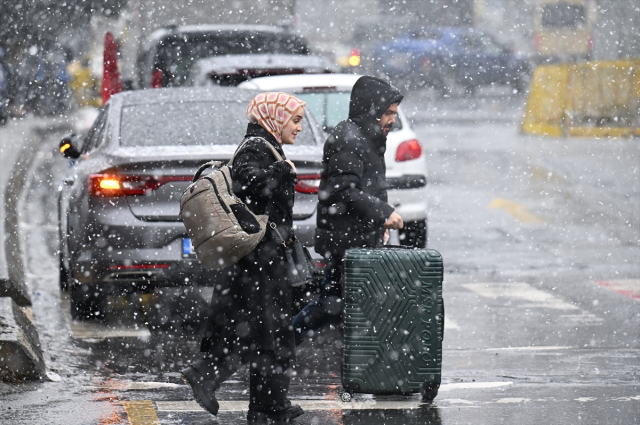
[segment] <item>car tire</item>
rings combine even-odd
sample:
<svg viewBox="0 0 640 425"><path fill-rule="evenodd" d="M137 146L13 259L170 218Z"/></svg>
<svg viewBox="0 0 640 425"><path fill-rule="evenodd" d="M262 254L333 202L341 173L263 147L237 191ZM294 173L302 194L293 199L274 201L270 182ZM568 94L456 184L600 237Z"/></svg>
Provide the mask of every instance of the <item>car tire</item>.
<svg viewBox="0 0 640 425"><path fill-rule="evenodd" d="M426 402L430 402L434 400L437 396L440 385L441 384L426 384L421 388L422 401Z"/></svg>
<svg viewBox="0 0 640 425"><path fill-rule="evenodd" d="M464 97L466 94L466 89L457 81L457 77L453 71L447 71L441 76L440 81L440 93L442 97Z"/></svg>
<svg viewBox="0 0 640 425"><path fill-rule="evenodd" d="M91 283L81 283L76 281L70 288L70 305L71 315L73 319L84 321L85 320L99 320L105 318L106 296L100 287Z"/></svg>
<svg viewBox="0 0 640 425"><path fill-rule="evenodd" d="M62 252L59 255L59 286L61 291L65 292L69 290L69 283L71 279L69 270L65 267L64 262L62 256Z"/></svg>
<svg viewBox="0 0 640 425"><path fill-rule="evenodd" d="M422 221L417 221L407 222L404 224L404 228L399 231L400 244L404 246L409 246L419 248L425 248L427 244L427 220Z"/></svg>
<svg viewBox="0 0 640 425"><path fill-rule="evenodd" d="M517 93L522 94L528 92L530 88L531 80L531 74L526 71L521 71L518 75L514 82L513 86Z"/></svg>

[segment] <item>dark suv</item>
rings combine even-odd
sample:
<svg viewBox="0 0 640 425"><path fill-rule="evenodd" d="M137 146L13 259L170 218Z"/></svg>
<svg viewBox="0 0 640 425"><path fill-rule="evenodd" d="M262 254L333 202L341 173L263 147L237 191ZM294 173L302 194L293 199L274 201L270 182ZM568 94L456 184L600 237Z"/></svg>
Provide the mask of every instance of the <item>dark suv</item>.
<svg viewBox="0 0 640 425"><path fill-rule="evenodd" d="M177 26L164 28L156 31L151 35L146 47L138 60L139 86L143 88L156 88L188 85L190 71L195 62L200 59L226 55L273 54L309 55L308 44L303 37L283 28L270 26L226 25L198 25L196 26Z"/></svg>

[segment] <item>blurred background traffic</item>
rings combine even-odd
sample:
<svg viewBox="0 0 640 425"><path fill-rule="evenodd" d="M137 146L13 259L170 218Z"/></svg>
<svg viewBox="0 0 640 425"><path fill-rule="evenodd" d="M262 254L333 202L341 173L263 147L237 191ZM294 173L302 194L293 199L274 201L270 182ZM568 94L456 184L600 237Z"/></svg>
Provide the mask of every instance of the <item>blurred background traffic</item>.
<svg viewBox="0 0 640 425"><path fill-rule="evenodd" d="M640 27L640 7L635 0L434 0L368 0L319 1L315 0L194 0L185 2L130 0L69 0L65 2L6 0L0 4L0 121L26 114L55 115L82 107L99 107L102 103L101 92L105 32L113 32L124 89L198 84L207 78L221 85L235 85L252 77L288 73L333 72L337 71L387 76L398 85L411 89L427 89L442 97L475 96L479 87L499 85L511 86L515 93L528 90L533 70L539 64L592 60L611 60L640 57L640 33L633 30ZM268 26L280 27L279 32L263 33L253 44L242 43L233 31L237 25ZM310 56L285 70L281 64L283 55ZM224 24L229 34L220 33L224 28L197 29L192 26Z"/></svg>

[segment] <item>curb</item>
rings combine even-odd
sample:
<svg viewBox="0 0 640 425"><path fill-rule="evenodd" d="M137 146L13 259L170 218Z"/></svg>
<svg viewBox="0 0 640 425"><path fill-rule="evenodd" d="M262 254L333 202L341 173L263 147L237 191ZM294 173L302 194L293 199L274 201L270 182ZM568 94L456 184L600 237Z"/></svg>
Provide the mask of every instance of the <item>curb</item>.
<svg viewBox="0 0 640 425"><path fill-rule="evenodd" d="M36 328L19 306L10 297L2 297L0 301L0 380L11 382L18 382L28 379L39 379L45 375L45 365L42 351Z"/></svg>

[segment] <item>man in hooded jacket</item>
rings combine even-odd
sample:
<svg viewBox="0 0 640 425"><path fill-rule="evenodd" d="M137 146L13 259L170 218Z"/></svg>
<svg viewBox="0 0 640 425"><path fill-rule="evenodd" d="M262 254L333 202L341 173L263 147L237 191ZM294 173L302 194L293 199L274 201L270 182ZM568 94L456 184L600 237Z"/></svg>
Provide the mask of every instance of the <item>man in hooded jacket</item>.
<svg viewBox="0 0 640 425"><path fill-rule="evenodd" d="M394 87L384 80L374 77L364 76L357 80L351 93L348 119L339 123L325 143L322 166L315 240L315 250L326 258L325 278L319 297L304 308L294 319L294 327L297 345L301 343L305 336L340 317L342 310L342 289L340 281L343 269L342 260L346 249L357 247L376 247L382 245L387 229L399 229L403 227L402 219L387 202L385 153L387 136L395 120L398 105L404 96Z"/></svg>

